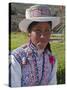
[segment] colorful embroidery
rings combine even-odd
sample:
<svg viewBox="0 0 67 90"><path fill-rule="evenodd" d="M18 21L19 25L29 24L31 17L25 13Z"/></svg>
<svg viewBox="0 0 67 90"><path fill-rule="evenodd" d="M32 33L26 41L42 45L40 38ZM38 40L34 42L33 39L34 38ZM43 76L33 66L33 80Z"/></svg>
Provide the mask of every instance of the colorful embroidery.
<svg viewBox="0 0 67 90"><path fill-rule="evenodd" d="M49 58L50 63L53 64L54 64L55 60L55 57L52 55L50 55Z"/></svg>
<svg viewBox="0 0 67 90"><path fill-rule="evenodd" d="M49 55L46 51L44 51L41 57L42 57L42 63L38 65L38 63L36 63L41 61L39 60L38 62L39 57L38 56L37 49L30 41L30 43L27 47L23 49L22 47L12 52L12 53L15 57L18 62L22 64L21 71L22 75L21 80L21 86L25 86L36 85L40 85L44 84L44 85L48 84L48 81L50 80L48 80L50 76L50 71L51 73L52 68L51 64L54 64L54 60L55 60L53 56ZM48 55L46 56L48 57L46 61L45 57L46 59L45 55Z"/></svg>

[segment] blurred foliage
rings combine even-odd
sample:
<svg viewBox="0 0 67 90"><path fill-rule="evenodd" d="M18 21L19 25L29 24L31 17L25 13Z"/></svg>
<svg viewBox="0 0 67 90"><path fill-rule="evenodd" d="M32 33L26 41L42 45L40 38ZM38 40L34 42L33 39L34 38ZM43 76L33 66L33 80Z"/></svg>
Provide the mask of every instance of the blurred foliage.
<svg viewBox="0 0 67 90"><path fill-rule="evenodd" d="M59 70L58 68L57 75L57 84L65 84L65 68L62 69L61 67Z"/></svg>
<svg viewBox="0 0 67 90"><path fill-rule="evenodd" d="M57 60L57 84L65 84L65 54L64 41L63 43L61 42L62 43L58 42L52 42L51 45L52 51L55 56Z"/></svg>

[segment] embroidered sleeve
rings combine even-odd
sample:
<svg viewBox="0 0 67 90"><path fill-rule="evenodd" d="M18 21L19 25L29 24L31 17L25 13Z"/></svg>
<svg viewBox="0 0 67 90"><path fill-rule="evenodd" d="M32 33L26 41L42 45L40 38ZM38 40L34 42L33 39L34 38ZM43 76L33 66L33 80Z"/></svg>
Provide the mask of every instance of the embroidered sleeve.
<svg viewBox="0 0 67 90"><path fill-rule="evenodd" d="M57 80L56 76L57 70L57 63L56 60L54 66L53 64L53 69L51 73L51 78L49 82L50 85L57 84Z"/></svg>
<svg viewBox="0 0 67 90"><path fill-rule="evenodd" d="M20 65L17 61L15 57L12 55L10 56L11 60L11 64L10 68L11 72L11 87L20 87L21 85L21 69Z"/></svg>

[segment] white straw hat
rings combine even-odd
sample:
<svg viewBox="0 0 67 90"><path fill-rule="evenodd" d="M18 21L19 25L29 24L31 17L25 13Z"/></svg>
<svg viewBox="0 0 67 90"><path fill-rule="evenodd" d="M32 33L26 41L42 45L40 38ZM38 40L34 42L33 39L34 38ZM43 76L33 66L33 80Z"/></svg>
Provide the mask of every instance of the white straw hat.
<svg viewBox="0 0 67 90"><path fill-rule="evenodd" d="M30 24L34 21L41 22L45 22L52 21L52 29L57 26L60 22L60 17L54 16L51 14L51 12L50 8L46 5L35 5L33 6L28 9L26 9L26 18L22 20L19 24L19 29L23 32L27 32L27 29Z"/></svg>

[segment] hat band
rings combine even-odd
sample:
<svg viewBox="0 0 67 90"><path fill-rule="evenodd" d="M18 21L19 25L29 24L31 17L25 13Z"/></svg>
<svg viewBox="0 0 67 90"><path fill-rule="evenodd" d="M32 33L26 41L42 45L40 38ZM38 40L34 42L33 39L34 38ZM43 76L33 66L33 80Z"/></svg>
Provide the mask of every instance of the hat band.
<svg viewBox="0 0 67 90"><path fill-rule="evenodd" d="M38 9L28 10L30 9L26 10L26 18L36 17L40 17L51 16L51 14L49 10L44 8L36 8Z"/></svg>

